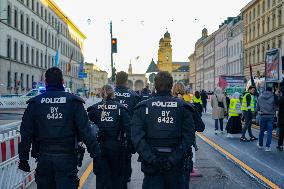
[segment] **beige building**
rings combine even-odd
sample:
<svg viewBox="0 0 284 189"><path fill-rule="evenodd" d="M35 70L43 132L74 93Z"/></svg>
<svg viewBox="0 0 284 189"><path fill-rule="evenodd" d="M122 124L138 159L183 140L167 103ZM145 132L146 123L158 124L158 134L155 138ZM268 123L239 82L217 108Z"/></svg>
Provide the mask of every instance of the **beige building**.
<svg viewBox="0 0 284 189"><path fill-rule="evenodd" d="M205 40L208 36L208 32L206 28L205 27L202 31L202 37L196 42L195 47L196 65L196 90L200 90L204 89L204 42Z"/></svg>
<svg viewBox="0 0 284 189"><path fill-rule="evenodd" d="M145 75L146 74L133 74L132 69L132 65L130 62L128 70L128 85L129 89L136 91L140 91L145 87L147 83L147 79Z"/></svg>
<svg viewBox="0 0 284 189"><path fill-rule="evenodd" d="M282 49L282 56L284 53L283 45L284 39L284 0L253 0L245 6L241 11L243 16L244 30L244 40L243 38L244 45L244 74L248 80L249 76L249 64L252 64L253 75L264 76L265 68L264 64L265 56L265 52L273 48L278 48Z"/></svg>
<svg viewBox="0 0 284 189"><path fill-rule="evenodd" d="M103 85L106 85L108 82L108 74L107 72L102 70L96 65L92 63L87 63L86 61L85 66L85 71L87 74L87 78L84 79L84 84L87 91L89 95L94 95L100 93L100 91Z"/></svg>
<svg viewBox="0 0 284 189"><path fill-rule="evenodd" d="M196 84L195 86L196 80L196 65L195 52L193 53L189 56L189 84L193 91L197 90L196 89Z"/></svg>

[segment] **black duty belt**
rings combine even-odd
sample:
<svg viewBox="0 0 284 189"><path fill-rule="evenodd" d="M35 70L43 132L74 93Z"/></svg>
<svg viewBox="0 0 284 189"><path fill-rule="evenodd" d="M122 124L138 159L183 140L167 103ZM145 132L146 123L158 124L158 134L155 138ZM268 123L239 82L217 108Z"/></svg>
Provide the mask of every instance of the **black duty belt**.
<svg viewBox="0 0 284 189"><path fill-rule="evenodd" d="M42 144L41 146L40 144L39 151L40 153L44 153L61 154L71 154L75 153L75 146L71 147L71 145L66 146L68 145L52 144Z"/></svg>

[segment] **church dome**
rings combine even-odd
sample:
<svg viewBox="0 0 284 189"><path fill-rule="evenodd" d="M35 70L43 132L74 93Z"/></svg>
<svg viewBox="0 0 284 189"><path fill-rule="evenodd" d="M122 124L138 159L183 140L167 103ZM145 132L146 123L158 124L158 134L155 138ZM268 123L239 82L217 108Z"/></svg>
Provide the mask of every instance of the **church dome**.
<svg viewBox="0 0 284 189"><path fill-rule="evenodd" d="M161 43L165 41L164 40L162 37L159 42Z"/></svg>
<svg viewBox="0 0 284 189"><path fill-rule="evenodd" d="M170 38L170 33L167 31L164 35L165 38Z"/></svg>

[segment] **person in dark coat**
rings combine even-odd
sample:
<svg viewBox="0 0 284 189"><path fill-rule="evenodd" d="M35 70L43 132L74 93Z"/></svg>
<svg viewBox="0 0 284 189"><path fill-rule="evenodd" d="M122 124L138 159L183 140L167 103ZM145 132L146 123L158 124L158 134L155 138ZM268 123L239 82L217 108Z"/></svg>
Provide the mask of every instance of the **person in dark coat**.
<svg viewBox="0 0 284 189"><path fill-rule="evenodd" d="M155 87L157 91L156 96L140 103L136 107L134 113L133 120L134 124L131 130L132 134L132 140L136 150L140 156L141 160L141 169L144 174L142 189L184 189L184 166L184 158L188 157L191 152L191 147L194 142L195 129L192 114L190 110L190 106L182 100L171 96L171 91L173 83L173 79L169 72L159 72L155 78Z"/></svg>
<svg viewBox="0 0 284 189"><path fill-rule="evenodd" d="M281 94L280 94L279 95L279 91L278 92L279 96L280 95L277 99L276 97L276 103L278 106L279 107L278 120L279 133L278 144L277 148L279 151L283 151L283 147L284 133L284 83L282 82L280 90Z"/></svg>
<svg viewBox="0 0 284 189"><path fill-rule="evenodd" d="M204 113L206 113L207 109L207 102L208 96L206 91L204 90L202 90L201 93L200 92L202 102L203 108Z"/></svg>
<svg viewBox="0 0 284 189"><path fill-rule="evenodd" d="M142 89L140 96L141 96L141 100L146 100L150 98L151 98L151 91L149 89L149 84L147 84L145 88Z"/></svg>
<svg viewBox="0 0 284 189"><path fill-rule="evenodd" d="M100 160L94 163L94 170L93 170L96 175L96 189L124 189L125 185L124 181L126 177L124 157L123 153L125 153L125 147L124 134L126 135L126 139L130 144L130 131L131 123L130 119L129 112L123 105L115 101L114 100L114 90L110 85L106 85L102 87L101 95L103 99L102 101L88 108L88 113L89 119L97 125L99 129L98 135L98 139L100 146L101 151L101 155Z"/></svg>

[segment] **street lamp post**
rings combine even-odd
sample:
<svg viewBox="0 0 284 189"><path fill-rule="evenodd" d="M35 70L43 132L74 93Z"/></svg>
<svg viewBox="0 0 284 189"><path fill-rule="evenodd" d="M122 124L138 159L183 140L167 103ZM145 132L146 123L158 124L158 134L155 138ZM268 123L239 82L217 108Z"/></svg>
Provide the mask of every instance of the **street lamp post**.
<svg viewBox="0 0 284 189"><path fill-rule="evenodd" d="M113 54L112 45L111 47L111 80L113 83L115 78L114 77L114 69L113 58ZM112 28L112 20L110 23L110 28L111 42L111 46L112 44L113 35Z"/></svg>

